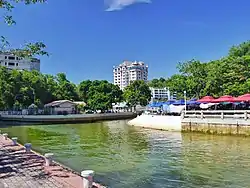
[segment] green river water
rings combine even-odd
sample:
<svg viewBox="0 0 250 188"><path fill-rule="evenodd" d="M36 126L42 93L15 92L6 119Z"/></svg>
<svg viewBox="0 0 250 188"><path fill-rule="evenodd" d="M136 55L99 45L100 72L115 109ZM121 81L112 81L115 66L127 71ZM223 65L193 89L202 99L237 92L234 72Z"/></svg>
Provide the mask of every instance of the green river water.
<svg viewBox="0 0 250 188"><path fill-rule="evenodd" d="M149 130L127 126L125 121L107 121L97 123L81 124L45 125L12 126L0 127L1 130L8 133L12 136L17 136L21 143L31 142L33 149L43 154L49 152L53 152L56 160L66 165L79 172L90 168L96 172L95 179L111 188L186 188L243 188L250 187L250 138L227 136L215 136L199 134L186 134Z"/></svg>

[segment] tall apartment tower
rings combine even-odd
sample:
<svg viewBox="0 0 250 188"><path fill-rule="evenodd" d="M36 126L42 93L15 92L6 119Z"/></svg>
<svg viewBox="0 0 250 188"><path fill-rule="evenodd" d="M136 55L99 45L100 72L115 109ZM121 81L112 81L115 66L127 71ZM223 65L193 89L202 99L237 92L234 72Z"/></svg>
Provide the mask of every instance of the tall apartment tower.
<svg viewBox="0 0 250 188"><path fill-rule="evenodd" d="M26 58L18 57L10 53L0 52L0 66L5 66L7 69L26 70L30 71L35 70L40 71L40 60L35 58Z"/></svg>
<svg viewBox="0 0 250 188"><path fill-rule="evenodd" d="M124 61L123 63L117 66L114 66L113 68L114 84L119 86L121 90L122 90L132 82L136 80L142 80L147 81L148 79L148 65L145 65L144 62L138 61L133 62L129 61Z"/></svg>

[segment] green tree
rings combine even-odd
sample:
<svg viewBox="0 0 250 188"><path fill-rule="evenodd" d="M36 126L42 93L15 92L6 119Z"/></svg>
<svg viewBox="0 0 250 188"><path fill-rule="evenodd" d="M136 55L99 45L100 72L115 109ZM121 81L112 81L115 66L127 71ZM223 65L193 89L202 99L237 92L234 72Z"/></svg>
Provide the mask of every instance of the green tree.
<svg viewBox="0 0 250 188"><path fill-rule="evenodd" d="M175 74L166 80L166 84L172 93L175 92L177 93L177 98L183 98L184 91L187 91L188 87L187 86L187 81L186 83L187 79L186 76L178 74Z"/></svg>
<svg viewBox="0 0 250 188"><path fill-rule="evenodd" d="M228 55L218 60L214 60L207 63L205 63L195 60L188 61L183 63L180 63L177 67L179 71L179 74L174 75L167 79L166 82L167 87L169 87L171 91L176 91L179 98L183 97L183 92L186 90L189 98L195 97L199 98L199 97L207 95L211 95L217 97L224 95L229 95L238 96L250 92L250 40L239 45L232 47L229 51Z"/></svg>
<svg viewBox="0 0 250 188"><path fill-rule="evenodd" d="M133 82L128 86L124 89L124 98L128 104L132 107L134 107L139 104L143 106L146 106L149 102L151 98L151 92L148 85L143 81L141 80L137 80Z"/></svg>
<svg viewBox="0 0 250 188"><path fill-rule="evenodd" d="M250 54L250 41L245 41L247 42L244 42L238 45L232 47L229 51L229 56L240 57L245 56L249 56Z"/></svg>
<svg viewBox="0 0 250 188"><path fill-rule="evenodd" d="M65 74L63 73L58 73L56 77L57 83L57 88L55 92L56 92L56 98L60 100L71 100L75 101L79 100L78 93L77 94L77 89L76 85L72 83L67 79Z"/></svg>
<svg viewBox="0 0 250 188"><path fill-rule="evenodd" d="M96 80L91 82L91 85L88 81L87 87L84 87L87 85L83 84L80 84L80 88L82 85L82 89L86 88L85 89L85 90L82 90L84 92L79 94L80 96L84 96L85 100L87 97L87 104L91 109L96 110L107 110L112 108L112 103L116 103L121 101L122 99L122 92L119 88L119 87L112 84L105 80L101 80L101 81ZM87 88L89 89L87 90L86 90Z"/></svg>
<svg viewBox="0 0 250 188"><path fill-rule="evenodd" d="M152 80L148 83L149 87L158 88L165 88L166 86L166 79L165 79L161 77L160 79L154 79Z"/></svg>
<svg viewBox="0 0 250 188"><path fill-rule="evenodd" d="M80 99L85 102L87 103L88 97L88 95L89 89L92 83L92 81L88 80L87 80L80 82L80 84L78 86L78 90Z"/></svg>
<svg viewBox="0 0 250 188"><path fill-rule="evenodd" d="M178 68L180 73L186 77L186 90L190 97L195 97L199 98L202 93L202 89L205 87L206 83L207 71L206 66L207 64L201 62L196 60L192 60L183 63L179 63L177 67Z"/></svg>

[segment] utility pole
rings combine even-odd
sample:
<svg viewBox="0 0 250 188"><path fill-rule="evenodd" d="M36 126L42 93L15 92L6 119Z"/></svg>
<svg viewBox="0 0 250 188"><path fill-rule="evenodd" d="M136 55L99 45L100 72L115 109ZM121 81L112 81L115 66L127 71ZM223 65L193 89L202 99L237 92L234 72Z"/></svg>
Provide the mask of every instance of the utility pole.
<svg viewBox="0 0 250 188"><path fill-rule="evenodd" d="M186 93L186 91L184 91L184 95L185 105L185 113L186 115L187 106Z"/></svg>

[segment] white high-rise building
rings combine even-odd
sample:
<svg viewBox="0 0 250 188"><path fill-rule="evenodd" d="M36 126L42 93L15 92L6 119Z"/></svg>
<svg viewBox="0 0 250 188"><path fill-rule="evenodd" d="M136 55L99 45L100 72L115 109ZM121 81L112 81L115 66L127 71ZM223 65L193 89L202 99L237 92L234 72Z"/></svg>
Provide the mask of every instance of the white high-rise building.
<svg viewBox="0 0 250 188"><path fill-rule="evenodd" d="M40 71L40 60L35 58L24 58L18 57L10 53L6 53L0 52L0 64L1 66L5 66L8 69L25 70L31 71L34 70Z"/></svg>
<svg viewBox="0 0 250 188"><path fill-rule="evenodd" d="M123 63L118 66L114 67L113 68L114 84L119 86L122 90L132 82L136 80L142 80L147 81L148 77L148 66L143 63L145 62L138 61L140 62L135 61L135 62L128 61L124 61Z"/></svg>

